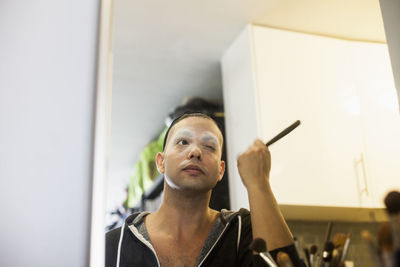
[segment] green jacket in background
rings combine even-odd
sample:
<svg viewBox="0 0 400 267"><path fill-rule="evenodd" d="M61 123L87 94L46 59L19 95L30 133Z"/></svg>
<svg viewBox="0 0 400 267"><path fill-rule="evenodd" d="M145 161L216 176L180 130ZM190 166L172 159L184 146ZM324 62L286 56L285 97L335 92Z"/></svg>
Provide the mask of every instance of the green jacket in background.
<svg viewBox="0 0 400 267"><path fill-rule="evenodd" d="M155 160L157 153L162 151L163 144L165 135L167 128L165 128L160 135L156 141L149 143L141 153L139 162L134 165L133 173L130 179L128 187L128 191L127 208L131 208L135 207L144 192L151 187L155 178L159 176L160 174L157 169L156 165Z"/></svg>

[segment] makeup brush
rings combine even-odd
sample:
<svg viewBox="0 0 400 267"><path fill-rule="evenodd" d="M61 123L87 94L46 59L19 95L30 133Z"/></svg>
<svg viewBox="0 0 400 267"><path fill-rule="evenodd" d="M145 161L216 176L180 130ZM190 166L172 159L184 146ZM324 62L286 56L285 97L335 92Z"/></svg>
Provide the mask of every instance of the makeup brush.
<svg viewBox="0 0 400 267"><path fill-rule="evenodd" d="M361 236L365 243L367 244L369 252L370 255L375 267L382 267L382 263L378 253L378 251L373 242L372 236L369 231L365 230L362 230L361 232Z"/></svg>
<svg viewBox="0 0 400 267"><path fill-rule="evenodd" d="M303 249L305 256L307 264L308 267L309 267L313 266L311 265L310 256L309 249L307 248L303 248Z"/></svg>
<svg viewBox="0 0 400 267"><path fill-rule="evenodd" d="M352 232L351 234L351 230L348 234L344 245L342 254L340 262L344 263L344 262L346 259L349 248L351 238Z"/></svg>
<svg viewBox="0 0 400 267"><path fill-rule="evenodd" d="M328 222L327 228L324 241L324 248L322 254L322 262L319 262L318 265L319 266L324 262L325 262L324 258L327 256L327 252L325 252L326 247L331 245L327 245L330 241L329 242L331 233L332 232L333 222ZM332 252L332 251L330 251L330 255ZM333 248L331 249L333 250Z"/></svg>
<svg viewBox="0 0 400 267"><path fill-rule="evenodd" d="M393 255L393 243L391 230L389 222L385 222L380 224L380 226L378 230L378 244L382 254L382 258L383 264L386 267L396 267Z"/></svg>
<svg viewBox="0 0 400 267"><path fill-rule="evenodd" d="M377 238L378 244L379 246L382 251L387 251L392 252L393 250L392 236L391 233L390 225L388 222L385 222L381 223L379 228L378 231L378 240Z"/></svg>
<svg viewBox="0 0 400 267"><path fill-rule="evenodd" d="M330 266L330 264L332 260L332 255L334 247L334 246L333 242L329 241L325 243L324 250L322 256L323 264L324 262L323 266Z"/></svg>
<svg viewBox="0 0 400 267"><path fill-rule="evenodd" d="M399 248L399 238L400 216L400 192L394 191L392 191L387 194L384 200L385 205L387 211L389 215L390 223L392 229L393 241L393 245L395 250Z"/></svg>
<svg viewBox="0 0 400 267"><path fill-rule="evenodd" d="M372 235L376 237L378 236L378 231L379 225L377 221L375 216L375 212L374 211L370 211L369 214L370 220L373 225L373 231Z"/></svg>
<svg viewBox="0 0 400 267"><path fill-rule="evenodd" d="M390 191L386 196L384 200L387 210L390 214L398 214L400 211L400 192L396 191Z"/></svg>
<svg viewBox="0 0 400 267"><path fill-rule="evenodd" d="M293 265L288 255L284 252L280 251L277 255L277 261L280 267L293 267Z"/></svg>
<svg viewBox="0 0 400 267"><path fill-rule="evenodd" d="M337 248L343 249L347 237L346 234L342 233L337 233L333 236L332 241L334 245L336 249Z"/></svg>
<svg viewBox="0 0 400 267"><path fill-rule="evenodd" d="M333 237L332 241L334 245L334 249L332 253L332 264L333 266L337 266L339 264L345 243L346 239L346 234L342 233L336 233Z"/></svg>
<svg viewBox="0 0 400 267"><path fill-rule="evenodd" d="M296 237L292 238L294 239L294 245L297 253L300 258L302 258L300 256L301 254L300 253L299 242L297 238Z"/></svg>
<svg viewBox="0 0 400 267"><path fill-rule="evenodd" d="M316 245L312 245L310 248L310 264L311 262L310 266L314 267L314 266L316 267L317 266L316 259L316 255L318 248Z"/></svg>
<svg viewBox="0 0 400 267"><path fill-rule="evenodd" d="M325 239L324 243L328 242L330 239L331 231L332 233L333 222L328 222L327 230L326 232Z"/></svg>
<svg viewBox="0 0 400 267"><path fill-rule="evenodd" d="M400 192L394 191L390 191L387 195L384 200L385 205L388 213L389 215L389 220L391 228L393 248L393 255L396 265L396 266L400 266L400 245L399 241L400 227Z"/></svg>
<svg viewBox="0 0 400 267"><path fill-rule="evenodd" d="M255 252L266 262L268 266L273 267L278 267L277 263L273 260L272 256L267 252L267 248L266 243L263 239L259 238L255 238L250 245L250 249Z"/></svg>
<svg viewBox="0 0 400 267"><path fill-rule="evenodd" d="M315 262L313 266L314 267L320 267L322 263L322 258L320 254L321 253L317 253L315 257Z"/></svg>
<svg viewBox="0 0 400 267"><path fill-rule="evenodd" d="M266 146L270 146L271 145L285 136L295 129L295 128L299 126L301 122L299 121L301 120L298 120L291 125L285 129L269 141L266 144Z"/></svg>

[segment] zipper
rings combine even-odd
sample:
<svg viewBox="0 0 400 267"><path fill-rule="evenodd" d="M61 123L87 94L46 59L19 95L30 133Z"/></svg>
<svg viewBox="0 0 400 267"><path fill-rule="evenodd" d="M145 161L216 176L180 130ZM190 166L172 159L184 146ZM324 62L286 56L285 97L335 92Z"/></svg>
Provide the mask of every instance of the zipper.
<svg viewBox="0 0 400 267"><path fill-rule="evenodd" d="M220 239L222 235L223 235L230 223L228 222L225 226L223 230L220 234L217 239L207 253L203 259L199 264L197 267L200 267L211 252Z"/></svg>
<svg viewBox="0 0 400 267"><path fill-rule="evenodd" d="M131 225L130 224L129 228L137 238L149 248L153 253L157 261L158 267L160 267L160 263L158 258L156 252L150 242L149 242L140 234L135 226Z"/></svg>

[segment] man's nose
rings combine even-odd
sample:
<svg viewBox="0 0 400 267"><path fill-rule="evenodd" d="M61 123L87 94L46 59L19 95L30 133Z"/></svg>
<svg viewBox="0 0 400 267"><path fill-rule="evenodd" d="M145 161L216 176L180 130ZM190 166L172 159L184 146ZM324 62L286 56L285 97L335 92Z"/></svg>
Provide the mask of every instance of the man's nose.
<svg viewBox="0 0 400 267"><path fill-rule="evenodd" d="M201 149L196 145L192 145L194 146L191 146L188 156L189 156L189 159L196 158L199 160L201 159L202 155Z"/></svg>

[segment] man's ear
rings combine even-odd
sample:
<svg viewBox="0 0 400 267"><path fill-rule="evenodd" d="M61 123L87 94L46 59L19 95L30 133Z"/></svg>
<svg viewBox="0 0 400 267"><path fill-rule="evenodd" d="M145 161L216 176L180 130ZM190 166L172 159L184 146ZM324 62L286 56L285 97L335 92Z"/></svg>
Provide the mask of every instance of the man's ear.
<svg viewBox="0 0 400 267"><path fill-rule="evenodd" d="M164 154L162 152L158 152L156 156L156 162L157 168L159 172L159 173L164 174L165 170L164 165Z"/></svg>
<svg viewBox="0 0 400 267"><path fill-rule="evenodd" d="M225 162L223 161L221 161L220 165L220 169L218 182L221 181L225 171Z"/></svg>

